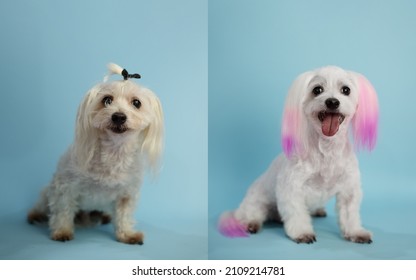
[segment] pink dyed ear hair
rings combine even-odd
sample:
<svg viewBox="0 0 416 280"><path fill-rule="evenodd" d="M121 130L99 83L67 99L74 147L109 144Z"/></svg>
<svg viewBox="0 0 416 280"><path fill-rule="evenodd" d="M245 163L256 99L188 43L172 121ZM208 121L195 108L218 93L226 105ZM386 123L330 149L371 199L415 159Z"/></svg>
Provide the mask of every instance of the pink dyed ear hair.
<svg viewBox="0 0 416 280"><path fill-rule="evenodd" d="M352 121L352 129L354 141L355 145L358 150L362 147L366 149L371 151L375 146L377 138L378 126L378 114L379 112L377 95L375 90L370 82L361 74L355 73L357 75L359 94L358 108Z"/></svg>
<svg viewBox="0 0 416 280"><path fill-rule="evenodd" d="M306 86L311 78L312 76L312 72L305 72L296 78L290 88L286 99L282 122L281 135L281 141L283 150L286 156L289 158L294 155L303 155L307 150L307 145L305 121L302 109L302 103L306 95Z"/></svg>
<svg viewBox="0 0 416 280"><path fill-rule="evenodd" d="M282 134L281 138L283 151L287 157L291 157L296 151L299 145L297 137L298 132L300 124L299 113L297 109L291 108L286 107L283 115L282 128Z"/></svg>

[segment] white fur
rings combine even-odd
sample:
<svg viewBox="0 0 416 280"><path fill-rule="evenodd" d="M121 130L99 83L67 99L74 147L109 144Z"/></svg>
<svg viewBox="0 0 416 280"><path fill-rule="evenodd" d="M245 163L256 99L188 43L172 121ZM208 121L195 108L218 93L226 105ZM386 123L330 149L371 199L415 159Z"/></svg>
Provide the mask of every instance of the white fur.
<svg viewBox="0 0 416 280"><path fill-rule="evenodd" d="M340 228L343 237L348 240L361 243L371 243L371 233L362 227L360 219L359 208L362 197L359 166L354 149L349 140L348 128L358 106L358 82L356 73L330 66L304 73L295 81L289 93L286 106L299 107L299 127L295 129L300 130L301 136L298 148L292 155L279 155L273 162L265 173L253 183L237 210L233 214L235 219L239 221L249 231L257 231L266 220L271 219L283 221L285 233L293 240L299 243L311 243L316 240L311 217L316 214L325 214L324 205L331 197L336 196ZM345 115L345 119L341 124L337 133L330 137L324 135L321 129L321 124L317 116L318 112L326 109L325 100L331 97L337 98L340 102L339 112ZM311 91L315 85L322 85L326 91L316 97ZM342 85L347 85L351 90L350 96L346 96L339 92Z"/></svg>
<svg viewBox="0 0 416 280"><path fill-rule="evenodd" d="M51 232L52 239L63 241L72 239L74 230L74 218L79 211L87 212L95 210L104 211L112 215L117 239L122 242L142 244L143 234L134 230L134 209L147 165L156 174L163 147L163 114L160 102L156 95L148 89L141 86L129 80L100 83L92 88L86 95L79 108L76 123L75 141L61 158L56 172L51 182L43 191L40 199L28 216L29 222L34 222L40 219L48 219ZM116 126L112 120L113 113L123 113L128 118L122 127L127 130L122 133L117 133L112 130ZM102 101L105 96L112 96L113 102L106 106ZM138 110L131 102L136 98L141 102L141 106Z"/></svg>
<svg viewBox="0 0 416 280"><path fill-rule="evenodd" d="M120 66L114 63L109 63L107 66L109 72L104 78L104 82L107 82L111 75L118 74L116 75L121 75L123 70L124 69Z"/></svg>

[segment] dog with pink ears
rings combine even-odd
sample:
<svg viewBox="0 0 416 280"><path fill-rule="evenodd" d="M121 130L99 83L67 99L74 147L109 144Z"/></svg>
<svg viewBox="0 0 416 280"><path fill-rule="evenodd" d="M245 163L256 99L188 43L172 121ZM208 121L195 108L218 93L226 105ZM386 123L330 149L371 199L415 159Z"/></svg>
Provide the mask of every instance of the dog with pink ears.
<svg viewBox="0 0 416 280"><path fill-rule="evenodd" d="M376 92L371 84L363 75L334 66L327 66L301 74L293 83L288 93L283 115L281 137L283 153L274 160L266 172L251 185L239 207L235 211L223 213L218 224L221 233L230 237L243 237L259 231L265 221L272 220L282 222L287 236L297 243L314 243L316 239L312 224L312 217L326 217L325 203L335 195L341 233L346 240L358 243L372 243L372 233L362 227L359 211L362 197L360 174L356 152L362 149L372 150L376 144L378 121L378 104Z"/></svg>

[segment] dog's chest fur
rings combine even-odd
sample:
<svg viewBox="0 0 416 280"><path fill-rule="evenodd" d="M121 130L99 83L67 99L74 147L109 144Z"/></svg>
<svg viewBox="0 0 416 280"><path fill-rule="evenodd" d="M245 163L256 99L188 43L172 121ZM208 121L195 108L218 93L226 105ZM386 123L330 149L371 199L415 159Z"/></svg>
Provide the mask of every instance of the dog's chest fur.
<svg viewBox="0 0 416 280"><path fill-rule="evenodd" d="M339 186L349 178L345 168L349 165L351 160L350 155L350 148L348 144L338 145L333 142L325 142L323 141L318 143L318 149L314 149L311 153L308 162L310 166L310 175L305 183L305 189L308 194L307 196L307 204L313 207L324 203L338 192L339 192Z"/></svg>
<svg viewBox="0 0 416 280"><path fill-rule="evenodd" d="M102 139L96 149L90 165L89 174L92 178L99 181L103 185L107 185L107 186L128 184L132 177L137 177L140 172L140 148L136 142L137 141L117 141L113 139Z"/></svg>
<svg viewBox="0 0 416 280"><path fill-rule="evenodd" d="M123 196L136 197L141 183L141 175L142 171L139 154L140 150L139 146L134 141L128 142L102 141L97 146L89 168L89 172L83 175L84 179L80 180L78 205L85 210L92 210L97 209L102 210L106 210L112 205L110 203Z"/></svg>

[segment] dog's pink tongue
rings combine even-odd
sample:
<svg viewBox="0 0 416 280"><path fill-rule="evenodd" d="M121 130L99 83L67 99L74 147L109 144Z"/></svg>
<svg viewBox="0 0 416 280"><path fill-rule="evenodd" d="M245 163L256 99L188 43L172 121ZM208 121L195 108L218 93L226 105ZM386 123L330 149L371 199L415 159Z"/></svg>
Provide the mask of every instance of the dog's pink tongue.
<svg viewBox="0 0 416 280"><path fill-rule="evenodd" d="M339 128L340 123L339 120L339 115L337 114L327 113L322 123L322 133L326 136L334 136L337 132Z"/></svg>

